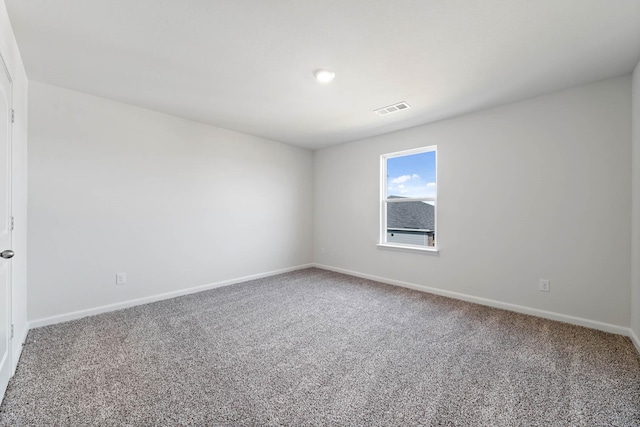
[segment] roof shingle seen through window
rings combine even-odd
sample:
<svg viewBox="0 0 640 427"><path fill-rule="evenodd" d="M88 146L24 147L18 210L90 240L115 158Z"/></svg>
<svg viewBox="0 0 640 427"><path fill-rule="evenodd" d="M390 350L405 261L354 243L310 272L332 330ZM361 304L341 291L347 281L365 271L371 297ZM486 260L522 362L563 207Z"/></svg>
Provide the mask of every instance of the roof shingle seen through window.
<svg viewBox="0 0 640 427"><path fill-rule="evenodd" d="M434 208L431 204L425 203L421 201L409 202L387 203L387 228L425 229L434 230L435 217ZM393 196L389 199L399 198L401 197Z"/></svg>

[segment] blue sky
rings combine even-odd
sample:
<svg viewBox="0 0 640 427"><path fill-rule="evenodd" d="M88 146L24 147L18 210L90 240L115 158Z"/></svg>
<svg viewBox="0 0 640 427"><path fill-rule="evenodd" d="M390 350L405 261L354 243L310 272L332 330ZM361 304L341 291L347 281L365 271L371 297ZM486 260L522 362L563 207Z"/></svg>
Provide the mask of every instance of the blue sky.
<svg viewBox="0 0 640 427"><path fill-rule="evenodd" d="M387 159L387 196L391 195L407 197L435 197L435 192L436 174L435 165L436 151L428 152Z"/></svg>

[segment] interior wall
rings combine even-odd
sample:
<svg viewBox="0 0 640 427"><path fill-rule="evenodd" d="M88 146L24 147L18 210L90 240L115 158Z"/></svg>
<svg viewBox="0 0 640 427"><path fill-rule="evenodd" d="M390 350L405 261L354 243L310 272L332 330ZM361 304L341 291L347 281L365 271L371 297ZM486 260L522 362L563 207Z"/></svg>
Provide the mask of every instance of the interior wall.
<svg viewBox="0 0 640 427"><path fill-rule="evenodd" d="M13 360L14 368L17 363L21 348L21 344L27 332L27 160L27 124L28 84L27 77L7 13L4 0L0 4L0 52L9 70L13 83L13 108L15 112L15 122L12 129L12 214L14 218L15 228L12 235L12 248L16 254L12 260L12 321L14 325Z"/></svg>
<svg viewBox="0 0 640 427"><path fill-rule="evenodd" d="M307 150L162 114L120 103L32 81L30 90L29 213L29 319L34 320L267 272L303 265L312 262L312 153ZM115 279L118 272L127 273L127 284L116 286Z"/></svg>
<svg viewBox="0 0 640 427"><path fill-rule="evenodd" d="M447 120L316 151L314 156L315 190L314 259L321 265L495 301L623 327L629 327L631 220L631 76L623 76ZM438 217L437 232L440 252L435 254L378 248L380 192L380 155L434 144L438 145ZM539 278L551 279L551 293L538 291Z"/></svg>
<svg viewBox="0 0 640 427"><path fill-rule="evenodd" d="M634 341L640 352L640 62L633 73L632 106L632 137L633 153L632 157L633 167L632 200L633 207L632 210L632 257L631 304L631 328L635 336Z"/></svg>

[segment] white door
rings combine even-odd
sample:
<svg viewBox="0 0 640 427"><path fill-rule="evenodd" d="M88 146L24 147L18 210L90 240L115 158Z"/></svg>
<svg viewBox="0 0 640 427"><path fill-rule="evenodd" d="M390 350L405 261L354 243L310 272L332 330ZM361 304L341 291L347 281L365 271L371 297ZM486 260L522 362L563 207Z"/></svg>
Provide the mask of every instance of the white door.
<svg viewBox="0 0 640 427"><path fill-rule="evenodd" d="M12 253L11 222L11 120L12 115L11 90L11 80L0 55L0 400L1 400L12 372L11 351L11 262Z"/></svg>

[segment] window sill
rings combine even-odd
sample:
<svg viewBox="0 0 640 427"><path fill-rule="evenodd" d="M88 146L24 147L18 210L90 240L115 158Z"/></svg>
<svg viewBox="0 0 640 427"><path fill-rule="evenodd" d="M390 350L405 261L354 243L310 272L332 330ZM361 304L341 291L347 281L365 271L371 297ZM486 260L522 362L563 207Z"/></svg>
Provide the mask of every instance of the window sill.
<svg viewBox="0 0 640 427"><path fill-rule="evenodd" d="M432 253L435 254L439 253L439 249L436 247L423 247L417 246L401 245L386 243L380 243L375 246L385 249L400 250L404 250L412 252Z"/></svg>

